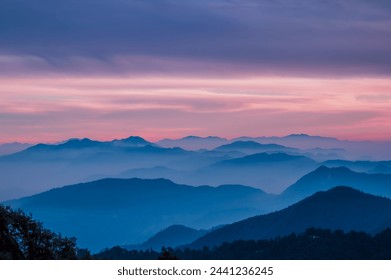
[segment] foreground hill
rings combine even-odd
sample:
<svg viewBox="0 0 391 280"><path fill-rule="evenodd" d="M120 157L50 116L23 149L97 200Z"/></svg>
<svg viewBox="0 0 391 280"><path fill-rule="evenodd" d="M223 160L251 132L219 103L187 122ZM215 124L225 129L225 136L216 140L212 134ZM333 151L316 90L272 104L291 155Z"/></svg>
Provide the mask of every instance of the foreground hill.
<svg viewBox="0 0 391 280"><path fill-rule="evenodd" d="M164 179L149 180L135 179L104 179L102 180L55 189L36 195L8 202L13 208L21 208L26 212L31 213L46 226L67 236L77 236L79 246L89 248L94 251L115 245L135 244L143 241L162 229L174 224L182 224L186 226L197 228L209 228L221 224L231 223L238 220L265 212L270 206L272 196L258 189L236 185L226 185L215 188L206 186L196 187L185 185L179 185Z"/></svg>
<svg viewBox="0 0 391 280"><path fill-rule="evenodd" d="M254 217L222 227L209 233L189 245L194 248L201 248L204 246L212 247L217 246L225 242L231 242L237 240L256 240L267 239L275 237L304 232L307 228L314 227L326 229L349 231L354 230L359 231L363 231L371 233L376 232L387 227L391 220L391 200L363 193L348 187L337 187L325 192L319 192L285 209L269 214Z"/></svg>

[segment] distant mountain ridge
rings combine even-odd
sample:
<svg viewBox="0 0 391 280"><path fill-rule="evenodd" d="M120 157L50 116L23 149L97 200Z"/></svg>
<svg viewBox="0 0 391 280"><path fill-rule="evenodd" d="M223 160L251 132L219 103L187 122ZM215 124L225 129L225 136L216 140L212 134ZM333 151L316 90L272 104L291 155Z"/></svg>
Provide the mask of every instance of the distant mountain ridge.
<svg viewBox="0 0 391 280"><path fill-rule="evenodd" d="M132 136L123 139L101 142L99 143L130 143L135 146L138 145L155 144L167 148L179 147L188 150L213 149L236 142L250 141L265 145L270 144L285 146L296 149L308 150L321 148L324 149L341 149L345 154L350 150L352 159L357 160L365 156L374 160L389 160L391 157L391 152L389 148L391 145L391 141L372 142L370 141L355 141L341 140L332 137L314 136L306 134L292 134L285 136L278 136L245 137L247 136L230 139L214 136L201 137L199 136L188 136L178 139L163 139L153 143L146 140L138 136ZM71 139L67 141L80 140L81 139Z"/></svg>
<svg viewBox="0 0 391 280"><path fill-rule="evenodd" d="M277 137L269 137L265 136L261 137L239 137L231 140L234 141L253 141L264 144L268 144L270 143L283 145L303 150L320 148L324 148L328 149L333 148L343 149L349 152L348 156L345 152L344 155L347 156L352 160L367 160L369 159L378 161L381 160L389 160L391 157L391 141L360 141L342 140L332 137L314 136L306 134L292 134L287 136Z"/></svg>
<svg viewBox="0 0 391 280"><path fill-rule="evenodd" d="M332 168L333 164L331 160L346 160L340 164L349 167L356 171L375 173L391 173L391 166L388 161L374 162L364 166L364 159L360 162L350 162L346 159L365 157L365 155L351 151L351 147L356 150L361 147L366 151L379 150L384 158L390 150L391 143L386 143L343 141L333 138L300 134L295 134L284 137L245 137L231 140L213 136L204 137L190 136L175 140L165 139L169 146L165 148L160 141L153 143L137 136L109 141L97 141L86 138L80 139L72 139L56 144L39 144L13 154L0 156L0 200L6 200L34 194L59 186L89 181L93 179L110 177L127 173L146 178L167 178L182 183L193 185L206 184L216 186L223 184L238 184L251 186L263 189L271 193L278 193L301 177L319 166L319 161ZM279 152L292 156L303 156L307 158L296 158L296 163L274 159ZM262 161L261 153L273 154ZM155 169L158 167L163 167L167 171ZM15 177L15 173L24 175ZM274 176L279 173L285 176ZM305 148L300 151L299 146ZM308 159L312 159L312 164Z"/></svg>
<svg viewBox="0 0 391 280"><path fill-rule="evenodd" d="M143 147L149 145L156 145L140 137L136 136L131 136L124 139L117 140L117 139L110 141L100 141L92 140L88 138L78 139L70 139L62 143L58 144L38 144L31 147L30 146L30 150L35 149L49 148L54 149L78 149L98 147Z"/></svg>

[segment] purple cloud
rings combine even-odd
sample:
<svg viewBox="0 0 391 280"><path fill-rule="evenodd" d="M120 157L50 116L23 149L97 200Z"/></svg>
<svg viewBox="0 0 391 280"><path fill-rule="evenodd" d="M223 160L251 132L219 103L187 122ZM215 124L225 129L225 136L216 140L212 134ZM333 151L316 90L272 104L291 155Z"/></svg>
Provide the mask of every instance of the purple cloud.
<svg viewBox="0 0 391 280"><path fill-rule="evenodd" d="M84 0L80 1L62 0L39 0L35 1L21 0L4 0L0 5L0 55L14 58L8 65L19 65L18 70L34 70L49 71L91 73L131 73L168 72L215 75L235 73L255 74L320 75L389 75L391 71L391 7L389 2L380 0L336 1L305 0L301 1L285 0L256 1L250 0L177 1L173 0L134 1ZM21 67L21 60L25 62Z"/></svg>

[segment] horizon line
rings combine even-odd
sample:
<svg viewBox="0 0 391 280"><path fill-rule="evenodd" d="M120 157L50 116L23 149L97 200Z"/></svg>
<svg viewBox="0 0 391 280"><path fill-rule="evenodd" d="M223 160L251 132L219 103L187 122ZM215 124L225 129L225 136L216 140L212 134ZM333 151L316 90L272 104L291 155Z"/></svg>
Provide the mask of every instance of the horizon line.
<svg viewBox="0 0 391 280"><path fill-rule="evenodd" d="M109 142L117 140L122 140L127 139L131 137L139 137L148 142L155 143L167 140L175 141L176 140L181 140L187 138L199 138L203 139L210 138L218 138L222 140L233 141L245 141L239 138L274 138L299 137L309 137L318 138L331 139L339 141L358 142L391 142L391 139L357 139L341 138L333 136L325 135L315 135L304 133L289 133L291 134L277 135L261 135L255 136L243 135L232 137L227 137L215 135L198 135L192 134L176 137L165 137L161 138L157 137L145 137L141 135L135 134L128 135L130 136L109 138L105 137L101 138L97 137L73 137L65 138L57 140L41 141L21 141L17 140L5 141L0 142L0 145L11 144L21 144L34 145L41 144L58 145L67 142L71 140L80 140L87 139L92 141L105 142Z"/></svg>

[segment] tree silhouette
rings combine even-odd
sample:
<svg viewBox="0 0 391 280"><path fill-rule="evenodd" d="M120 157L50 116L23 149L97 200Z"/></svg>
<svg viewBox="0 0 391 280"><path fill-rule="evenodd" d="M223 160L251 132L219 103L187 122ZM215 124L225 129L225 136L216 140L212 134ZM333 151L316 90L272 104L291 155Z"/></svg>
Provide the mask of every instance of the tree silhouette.
<svg viewBox="0 0 391 280"><path fill-rule="evenodd" d="M41 223L34 220L31 215L27 215L20 210L15 211L8 207L0 205L0 259L76 259L76 250L75 246L76 242L76 238L63 238L60 234L56 234L44 228Z"/></svg>
<svg viewBox="0 0 391 280"><path fill-rule="evenodd" d="M163 247L162 248L161 254L158 259L161 260L176 260L178 259L174 253L174 250L171 248L165 249L167 248Z"/></svg>
<svg viewBox="0 0 391 280"><path fill-rule="evenodd" d="M341 230L335 230L314 228L310 228L302 233L289 235L266 240L240 240L229 243L224 243L216 247L212 248L205 247L196 249L190 247L172 249L163 247L160 253L152 250L142 251L133 250L129 251L119 247L107 249L93 256L97 259L131 259L150 260L158 258L162 260L181 259L186 260L206 260L213 259L222 260L229 259L234 260L241 259L245 260L268 259L281 259L314 260L318 259L325 260L356 260L371 259L380 260L384 259L391 260L391 229L386 229L379 233L374 235L364 232L350 231L352 232L344 232Z"/></svg>

